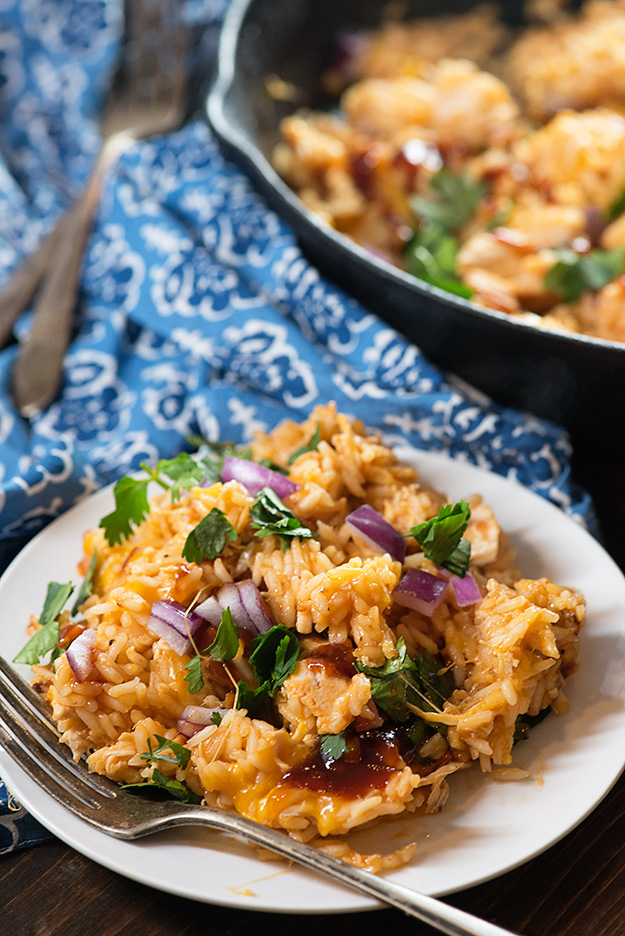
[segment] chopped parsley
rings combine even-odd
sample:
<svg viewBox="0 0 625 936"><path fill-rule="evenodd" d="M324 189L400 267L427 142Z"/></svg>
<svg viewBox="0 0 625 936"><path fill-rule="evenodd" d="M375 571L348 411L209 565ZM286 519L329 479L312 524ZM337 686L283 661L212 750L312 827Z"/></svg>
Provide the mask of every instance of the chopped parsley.
<svg viewBox="0 0 625 936"><path fill-rule="evenodd" d="M227 541L233 541L237 539L236 531L223 512L217 508L213 508L197 525L188 535L182 553L183 558L199 564L205 559L213 559L222 553Z"/></svg>
<svg viewBox="0 0 625 936"><path fill-rule="evenodd" d="M151 778L143 782L124 785L123 789L149 789L160 788L181 802L195 804L201 803L202 798L192 791L185 782L174 779L168 777L154 765L158 762L164 762L174 764L183 769L187 767L191 754L190 750L177 742L171 741L157 734L155 738L158 743L157 748L153 747L151 738L148 739L148 751L141 754L141 758L153 767Z"/></svg>
<svg viewBox="0 0 625 936"><path fill-rule="evenodd" d="M467 526L471 513L469 506L462 500L454 505L443 505L436 517L411 528L410 533L418 542L427 558L431 560L436 566L445 568L453 574L462 577L466 574L470 562L471 546L469 541L462 538Z"/></svg>
<svg viewBox="0 0 625 936"><path fill-rule="evenodd" d="M155 786L162 789L168 793L174 798L184 803L198 805L202 803L202 797L198 795L189 787L185 781L169 778L157 768L153 768L151 780L143 784L126 785L125 789L129 786L136 787L146 787Z"/></svg>
<svg viewBox="0 0 625 936"><path fill-rule="evenodd" d="M568 248L557 251L557 261L547 274L544 281L545 288L555 293L566 303L575 302L586 290L597 291L624 272L625 262L625 248L617 248L607 251L598 249L592 250L585 254L579 254Z"/></svg>
<svg viewBox="0 0 625 936"><path fill-rule="evenodd" d="M398 655L380 667L370 667L356 662L357 669L366 675L371 683L371 694L374 702L394 720L400 722L408 722L414 718L414 707L430 712L440 712L444 703L454 691L455 686L451 675L447 670L442 658L433 656L423 649L413 660L408 655L404 638L399 638L396 647Z"/></svg>
<svg viewBox="0 0 625 936"><path fill-rule="evenodd" d="M345 736L345 730L337 734L330 734L321 736L321 740L320 751L324 758L333 761L339 760L348 749L348 747Z"/></svg>
<svg viewBox="0 0 625 936"><path fill-rule="evenodd" d="M188 689L190 693L198 693L204 686L204 682L202 670L202 654L198 653L186 664L184 668L187 674L184 679L188 684Z"/></svg>
<svg viewBox="0 0 625 936"><path fill-rule="evenodd" d="M625 186L624 184L620 191L608 208L605 217L607 222L611 222L613 221L625 212Z"/></svg>
<svg viewBox="0 0 625 936"><path fill-rule="evenodd" d="M418 219L418 224L405 248L405 254L408 271L420 279L446 291L465 298L470 298L472 294L471 288L462 283L457 273L456 260L459 247L457 232L473 215L479 203L486 194L486 186L463 173L456 175L444 168L432 176L429 183L433 198L417 196L412 200L412 207Z"/></svg>
<svg viewBox="0 0 625 936"><path fill-rule="evenodd" d="M203 688L204 684L202 669L202 658L206 655L220 662L227 662L235 657L239 649L239 640L238 629L232 617L230 609L226 608L222 613L222 617L213 643L201 653L197 653L184 667L187 674L184 678L189 684L188 688L191 693L197 693Z"/></svg>
<svg viewBox="0 0 625 936"><path fill-rule="evenodd" d="M273 697L279 688L295 667L299 653L299 639L295 633L283 625L274 625L268 632L253 639L250 644L251 651L250 662L260 683L266 685L266 692Z"/></svg>
<svg viewBox="0 0 625 936"><path fill-rule="evenodd" d="M100 525L104 530L107 541L111 546L121 543L149 515L149 505L147 492L148 484L152 481L160 485L163 489L171 491L172 502L176 502L183 491L208 480L212 483L219 480L224 454L218 458L210 456L192 456L187 453L180 453L176 458L159 461L153 468L142 462L141 467L148 476L144 478L122 477L114 487L115 509L101 520Z"/></svg>
<svg viewBox="0 0 625 936"><path fill-rule="evenodd" d="M414 659L409 658L403 638L399 638L396 647L398 656L392 660L387 660L382 667L368 667L356 662L357 669L369 677L371 685L371 696L378 708L386 713L392 720L401 724L408 738L412 743L419 762L428 763L419 759L418 752L423 743L437 733L446 736L447 729L444 724L434 725L422 718L420 712L441 712L445 701L451 696L455 688L453 679L441 657L432 655L423 649Z"/></svg>
<svg viewBox="0 0 625 936"><path fill-rule="evenodd" d="M120 543L131 535L133 528L138 525L148 516L149 508L147 493L148 479L135 479L129 476L124 476L116 484L114 488L115 510L101 519L99 526L104 529L105 536L109 545L113 546Z"/></svg>
<svg viewBox="0 0 625 936"><path fill-rule="evenodd" d="M13 662L33 665L37 663L47 655L50 651L54 652L58 647L59 635L59 623L57 619L68 600L73 590L72 583L62 584L55 582L49 582L43 608L39 620L40 627L16 656Z"/></svg>
<svg viewBox="0 0 625 936"><path fill-rule="evenodd" d="M446 168L442 168L430 178L429 186L435 197L431 200L418 195L413 199L412 207L419 218L450 232L456 231L470 220L487 191L484 183L473 179L466 173L454 174Z"/></svg>
<svg viewBox="0 0 625 936"><path fill-rule="evenodd" d="M276 493L270 487L264 487L257 496L250 511L250 515L256 536L263 537L275 534L279 536L284 549L288 549L292 537L313 537L317 535L313 530L303 525L299 519L286 507Z"/></svg>
<svg viewBox="0 0 625 936"><path fill-rule="evenodd" d="M464 298L470 298L473 293L472 289L461 282L456 269L456 260L459 247L457 238L453 234L447 233L436 225L428 225L422 230L416 230L406 246L405 254L408 272L420 279L443 290Z"/></svg>
<svg viewBox="0 0 625 936"><path fill-rule="evenodd" d="M93 589L93 580L97 559L97 553L94 551L88 568L81 585L72 609L72 615L76 614L79 608L91 594Z"/></svg>
<svg viewBox="0 0 625 936"><path fill-rule="evenodd" d="M505 226L509 219L512 213L514 205L513 201L510 198L495 214L491 219L485 228L489 231L495 230L499 227Z"/></svg>
<svg viewBox="0 0 625 936"><path fill-rule="evenodd" d="M141 754L141 758L149 763L164 762L175 764L183 769L187 767L191 754L190 750L177 742L165 738L157 734L154 736L159 745L154 749L152 743L152 739L148 737L148 751ZM166 751L172 752L167 755Z"/></svg>
<svg viewBox="0 0 625 936"><path fill-rule="evenodd" d="M229 608L225 608L222 614L221 622L218 627L215 639L205 652L212 658L221 662L227 662L235 657L239 649L239 640L238 629L233 620L231 612Z"/></svg>
<svg viewBox="0 0 625 936"><path fill-rule="evenodd" d="M247 708L250 713L254 713L267 697L274 697L281 685L294 669L299 655L299 640L296 634L283 625L274 625L268 632L253 639L250 643L251 652L250 659L258 684L257 688L251 688L245 681L240 681L238 685L237 708Z"/></svg>
<svg viewBox="0 0 625 936"><path fill-rule="evenodd" d="M291 466L299 456L308 452L316 451L321 440L321 427L318 425L314 433L309 442L292 453L289 457L287 463Z"/></svg>

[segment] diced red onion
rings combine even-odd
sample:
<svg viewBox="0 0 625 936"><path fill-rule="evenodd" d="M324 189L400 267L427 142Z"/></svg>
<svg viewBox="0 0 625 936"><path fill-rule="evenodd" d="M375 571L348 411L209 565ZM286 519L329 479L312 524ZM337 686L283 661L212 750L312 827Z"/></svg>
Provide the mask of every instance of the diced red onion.
<svg viewBox="0 0 625 936"><path fill-rule="evenodd" d="M417 611L427 616L431 616L434 611L444 599L449 586L448 582L421 569L410 569L402 578L392 593L393 602Z"/></svg>
<svg viewBox="0 0 625 936"><path fill-rule="evenodd" d="M220 478L224 481L236 480L245 486L251 495L256 495L265 487L271 488L280 498L284 499L299 489L299 485L293 482L283 475L264 466L251 461L230 456L225 456Z"/></svg>
<svg viewBox="0 0 625 936"><path fill-rule="evenodd" d="M223 611L229 607L234 622L238 628L246 629L254 634L264 634L274 625L265 600L251 579L240 582L234 583L226 583L218 592L196 607L195 612L213 625L219 625Z"/></svg>
<svg viewBox="0 0 625 936"><path fill-rule="evenodd" d="M238 584L239 595L248 617L250 628L260 634L267 633L274 624L270 614L269 609L265 600L252 580L247 580Z"/></svg>
<svg viewBox="0 0 625 936"><path fill-rule="evenodd" d="M249 579L242 582L224 585L217 594L217 599L223 608L229 607L235 622L238 626L250 629L256 633L263 634L270 630L273 624L266 602L253 582Z"/></svg>
<svg viewBox="0 0 625 936"><path fill-rule="evenodd" d="M86 682L91 676L93 672L93 652L96 642L96 630L88 628L73 640L66 652L68 662L78 682Z"/></svg>
<svg viewBox="0 0 625 936"><path fill-rule="evenodd" d="M405 540L372 506L365 504L355 510L346 517L346 522L350 529L372 548L379 552L389 553L393 559L403 564L406 550Z"/></svg>
<svg viewBox="0 0 625 936"><path fill-rule="evenodd" d="M178 721L177 726L178 731L188 739L208 725L215 724L213 717L216 713L223 717L229 709L222 708L211 708L199 706L187 706L183 711Z"/></svg>
<svg viewBox="0 0 625 936"><path fill-rule="evenodd" d="M221 621L223 609L215 595L213 595L195 607L194 611L206 620L210 625L218 626Z"/></svg>
<svg viewBox="0 0 625 936"><path fill-rule="evenodd" d="M147 625L150 632L165 640L174 652L180 655L191 654L193 649L190 638L195 636L199 629L204 626L206 620L194 611L190 611L182 605L170 599L165 599L154 602Z"/></svg>
<svg viewBox="0 0 625 936"><path fill-rule="evenodd" d="M465 607L476 603L482 601L482 596L478 586L472 574L468 571L463 578L456 576L452 576L450 580L454 593L456 601L459 607Z"/></svg>

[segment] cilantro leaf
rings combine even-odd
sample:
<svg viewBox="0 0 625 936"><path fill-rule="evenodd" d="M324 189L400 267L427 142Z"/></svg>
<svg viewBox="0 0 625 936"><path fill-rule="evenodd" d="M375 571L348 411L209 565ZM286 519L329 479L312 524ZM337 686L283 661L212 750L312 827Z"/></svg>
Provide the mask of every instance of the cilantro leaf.
<svg viewBox="0 0 625 936"><path fill-rule="evenodd" d="M163 489L171 491L172 503L179 499L182 490L187 490L207 479L213 482L220 480L220 473L223 462L223 455L217 458L209 457L194 457L184 452L171 459L160 460L153 468L143 462L140 467L148 474L147 478L134 478L126 475L118 481L114 488L115 510L101 520L100 525L104 530L107 541L112 547L131 535L133 528L141 523L149 514L149 506L147 490L150 481L157 482Z"/></svg>
<svg viewBox="0 0 625 936"><path fill-rule="evenodd" d="M160 460L152 470L145 462L140 466L149 474L150 478L165 487L170 487L172 502L176 502L179 498L182 490L186 490L201 483L205 477L204 465L200 459L195 459L187 453L183 452L172 459ZM163 475L173 483L169 485L163 481Z"/></svg>
<svg viewBox="0 0 625 936"><path fill-rule="evenodd" d="M211 645L207 648L207 652L211 658L223 662L227 662L235 657L239 649L239 640L238 629L232 617L230 608L225 608L222 614L221 621L218 627L215 639Z"/></svg>
<svg viewBox="0 0 625 936"><path fill-rule="evenodd" d="M218 726L220 725L223 719L223 717L218 711L214 711L211 717L211 719L212 723Z"/></svg>
<svg viewBox="0 0 625 936"><path fill-rule="evenodd" d="M197 693L204 687L204 683L202 669L202 656L198 653L186 664L184 668L187 674L183 679L189 683L188 689L190 693Z"/></svg>
<svg viewBox="0 0 625 936"><path fill-rule="evenodd" d="M408 272L418 278L439 288L464 298L471 298L473 290L461 282L456 269L456 260L458 249L458 241L454 235L446 232L437 225L428 225L425 229L415 231L405 248L405 255Z"/></svg>
<svg viewBox="0 0 625 936"><path fill-rule="evenodd" d="M246 709L252 714L257 711L266 698L275 696L279 688L295 667L299 653L299 640L296 634L283 625L275 625L268 632L253 639L250 643L251 652L250 659L258 684L257 688L251 688L244 680L238 683L237 707Z"/></svg>
<svg viewBox="0 0 625 936"><path fill-rule="evenodd" d="M289 539L293 537L314 537L318 535L309 528L303 525L299 519L285 506L278 496L271 488L265 487L257 495L250 512L253 527L257 536L264 537L274 534L280 535L283 548L287 549L289 545Z"/></svg>
<svg viewBox="0 0 625 936"><path fill-rule="evenodd" d="M456 233L473 215L479 203L488 192L484 183L471 179L465 172L457 175L444 168L431 177L429 184L433 197L416 196L411 203L419 222L405 249L406 264L409 272L423 281L463 298L470 298L474 291L462 282L457 272L456 260L459 247Z"/></svg>
<svg viewBox="0 0 625 936"><path fill-rule="evenodd" d="M101 519L99 526L104 529L105 536L110 546L120 544L122 540L130 536L134 527L138 525L148 516L149 508L147 493L148 479L136 479L129 476L123 476L116 484L114 488L115 510Z"/></svg>
<svg viewBox="0 0 625 936"><path fill-rule="evenodd" d="M174 764L184 769L188 766L191 754L190 750L177 742L168 740L156 733L155 738L158 743L157 748L153 747L151 738L148 739L148 751L141 754L141 758L153 766L156 762L165 762ZM140 783L123 785L125 789L159 787L181 802L197 804L201 803L201 797L194 793L185 782L170 778L164 774L154 765L152 775L149 780ZM168 751L172 753L164 753Z"/></svg>
<svg viewBox="0 0 625 936"><path fill-rule="evenodd" d="M73 591L72 583L62 584L55 582L49 582L43 608L39 620L40 628L28 641L19 653L15 657L13 662L23 663L32 665L38 663L49 652L58 646L59 634L59 624L57 619Z"/></svg>
<svg viewBox="0 0 625 936"><path fill-rule="evenodd" d="M487 190L483 182L474 180L466 173L455 174L443 167L431 177L429 185L435 197L431 200L417 195L412 202L412 207L418 217L449 232L457 231L472 217L480 201L485 197Z"/></svg>
<svg viewBox="0 0 625 936"><path fill-rule="evenodd" d="M194 656L185 667L187 674L184 678L189 684L189 692L198 693L204 686L202 667L202 658L206 653L213 659L223 662L227 662L235 657L239 649L239 642L238 629L233 620L230 609L226 608L222 613L222 618L217 630L215 639L209 647Z"/></svg>
<svg viewBox="0 0 625 936"><path fill-rule="evenodd" d="M213 508L188 535L182 553L183 558L199 564L205 559L213 559L222 553L228 540L233 541L237 539L236 531L223 512L217 508Z"/></svg>
<svg viewBox="0 0 625 936"><path fill-rule="evenodd" d="M265 459L260 459L257 463L279 474L286 476L289 474L288 470L270 459L263 458ZM250 458L249 460L254 460Z"/></svg>
<svg viewBox="0 0 625 936"><path fill-rule="evenodd" d="M168 778L158 768L154 768L150 780L138 783L130 784L124 784L122 789L137 790L141 789L150 790L158 788L163 790L181 802L191 804L201 804L202 798L189 788L186 782Z"/></svg>
<svg viewBox="0 0 625 936"><path fill-rule="evenodd" d="M258 710L267 697L268 683L262 683L256 688L250 687L248 683L244 681L240 681L237 686L237 709L246 709L249 715L253 716Z"/></svg>
<svg viewBox="0 0 625 936"><path fill-rule="evenodd" d="M251 652L250 661L258 680L259 684L267 683L267 692L270 696L274 696L279 688L295 667L299 653L299 639L295 633L283 625L274 625L268 632L253 639L250 643Z"/></svg>
<svg viewBox="0 0 625 936"><path fill-rule="evenodd" d="M471 514L468 504L462 500L454 505L443 505L436 517L411 528L410 533L418 542L427 558L437 566L446 568L462 578L466 573L470 559L470 543L466 546L460 545Z"/></svg>
<svg viewBox="0 0 625 936"><path fill-rule="evenodd" d="M191 754L190 750L179 743L165 738L157 734L154 736L158 743L156 748L152 748L152 739L148 737L148 752L141 753L141 758L149 763L154 763L158 761L171 763L179 766L184 769L187 767ZM162 753L169 750L173 753L170 754Z"/></svg>
<svg viewBox="0 0 625 936"><path fill-rule="evenodd" d="M620 191L608 208L605 217L607 222L611 222L615 220L625 211L625 186L624 184Z"/></svg>
<svg viewBox="0 0 625 936"><path fill-rule="evenodd" d="M495 230L499 227L504 227L509 220L513 210L514 204L513 199L508 199L506 203L497 211L486 226L487 231L491 231Z"/></svg>
<svg viewBox="0 0 625 936"><path fill-rule="evenodd" d="M470 563L471 555L471 542L463 537L448 557L441 565L454 575L463 578L466 574Z"/></svg>
<svg viewBox="0 0 625 936"><path fill-rule="evenodd" d="M186 782L166 777L158 768L154 768L152 775L151 782L155 785L165 790L174 798L184 803L200 805L203 798L190 789Z"/></svg>
<svg viewBox="0 0 625 936"><path fill-rule="evenodd" d="M79 608L91 594L93 589L93 580L97 559L97 553L94 551L88 568L82 582L74 604L72 608L72 615L77 614Z"/></svg>
<svg viewBox="0 0 625 936"><path fill-rule="evenodd" d="M371 685L371 695L377 706L385 711L393 720L401 722L411 721L415 715L410 706L417 707L424 711L433 711L440 712L445 701L453 692L455 687L451 674L447 671L442 658L434 656L423 650L413 660L408 655L404 639L399 637L396 647L398 656L385 662L382 667L369 667L357 662L355 667L369 678Z"/></svg>
<svg viewBox="0 0 625 936"><path fill-rule="evenodd" d="M349 749L345 737L345 730L337 734L330 734L321 736L321 744L320 749L323 756L328 759L335 761L341 758L344 753Z"/></svg>
<svg viewBox="0 0 625 936"><path fill-rule="evenodd" d="M287 462L289 465L293 464L298 457L302 454L316 450L321 440L321 428L319 424L309 442L304 445L292 453L289 457Z"/></svg>
<svg viewBox="0 0 625 936"><path fill-rule="evenodd" d="M573 303L587 290L597 291L624 272L625 260L625 248L616 248L608 251L596 249L584 254L578 254L571 250L565 249L557 251L557 261L547 274L544 280L545 288L557 294L566 303Z"/></svg>

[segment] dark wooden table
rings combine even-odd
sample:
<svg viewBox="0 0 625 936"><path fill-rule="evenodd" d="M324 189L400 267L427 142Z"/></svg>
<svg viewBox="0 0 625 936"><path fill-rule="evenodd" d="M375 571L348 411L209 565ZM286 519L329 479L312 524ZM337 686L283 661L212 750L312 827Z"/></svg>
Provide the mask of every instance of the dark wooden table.
<svg viewBox="0 0 625 936"><path fill-rule="evenodd" d="M3 922L0 931L21 936L116 936L135 932L140 936L233 936L253 930L255 936L291 935L310 936L322 929L329 934L351 934L356 926L360 936L379 936L381 931L392 929L395 936L434 933L429 927L390 909L354 915L304 916L262 914L211 906L164 894L133 882L103 868L59 842L55 841L0 858L0 904ZM496 880L448 898L449 902L525 936L618 936L625 933L625 782L624 776L590 817L549 851ZM625 571L625 458L597 454L594 448L576 445L573 465L575 478L593 494L606 548Z"/></svg>

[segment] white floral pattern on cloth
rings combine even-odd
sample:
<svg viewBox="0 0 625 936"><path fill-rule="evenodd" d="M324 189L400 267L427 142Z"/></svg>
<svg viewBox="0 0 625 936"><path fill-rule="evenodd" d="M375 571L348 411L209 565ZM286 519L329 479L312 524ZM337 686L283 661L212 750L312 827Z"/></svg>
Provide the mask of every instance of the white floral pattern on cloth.
<svg viewBox="0 0 625 936"><path fill-rule="evenodd" d="M13 411L8 386L16 344L0 352L0 539L31 534L97 488L148 461L177 454L190 434L240 442L289 415L304 417L316 404L330 401L396 440L463 459L522 483L583 520L591 518L588 497L571 485L568 438L560 427L499 406L432 366L418 349L322 277L302 253L290 228L267 205L246 176L222 153L204 120L198 116L175 134L138 144L123 158L108 180L86 258L74 337L66 360L64 388L55 404L26 423ZM0 286L85 180L99 142L95 120L120 49L122 0L0 0ZM204 37L203 54L206 58L225 8L225 0L186 0L185 13L191 28ZM18 336L28 328L28 314L15 328Z"/></svg>
<svg viewBox="0 0 625 936"><path fill-rule="evenodd" d="M0 779L0 855L49 839L53 839L53 835L46 830L29 814Z"/></svg>

